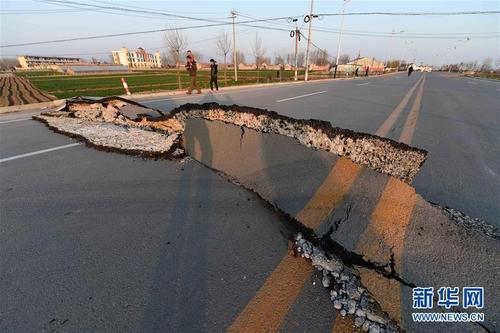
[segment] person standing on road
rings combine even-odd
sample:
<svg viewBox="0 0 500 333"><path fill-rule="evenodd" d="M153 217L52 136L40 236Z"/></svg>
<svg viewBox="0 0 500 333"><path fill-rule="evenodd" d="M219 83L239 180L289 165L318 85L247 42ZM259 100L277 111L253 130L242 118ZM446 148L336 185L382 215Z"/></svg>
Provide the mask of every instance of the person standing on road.
<svg viewBox="0 0 500 333"><path fill-rule="evenodd" d="M210 59L210 88L212 92L214 83L217 91L219 90L218 87L217 74L218 76L218 66L215 60L214 59Z"/></svg>
<svg viewBox="0 0 500 333"><path fill-rule="evenodd" d="M367 66L366 69L365 76L367 77L369 74L369 66Z"/></svg>
<svg viewBox="0 0 500 333"><path fill-rule="evenodd" d="M191 94L193 90L197 90L199 95L200 93L201 95L201 91L197 84L197 65L195 60L194 55L192 55L191 51L188 51L188 54L186 58L186 63L185 67L189 73L191 79L190 82L190 86L187 92L187 94Z"/></svg>
<svg viewBox="0 0 500 333"><path fill-rule="evenodd" d="M413 65L410 65L408 69L408 78L410 76L413 71Z"/></svg>
<svg viewBox="0 0 500 333"><path fill-rule="evenodd" d="M359 77L358 76L359 67L356 67L355 72L355 77Z"/></svg>

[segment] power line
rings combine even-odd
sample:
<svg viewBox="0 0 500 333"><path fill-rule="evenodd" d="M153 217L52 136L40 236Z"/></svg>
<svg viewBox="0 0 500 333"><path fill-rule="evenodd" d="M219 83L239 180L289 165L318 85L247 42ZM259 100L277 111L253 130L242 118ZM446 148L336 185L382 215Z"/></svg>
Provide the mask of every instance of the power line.
<svg viewBox="0 0 500 333"><path fill-rule="evenodd" d="M161 11L156 11L141 9L134 9L116 6L102 5L82 3L83 2L64 0L66 1L58 0L37 0L45 3L61 5L63 6L72 5L95 8L106 10L121 11L130 13L147 14L151 15L173 17L191 20L207 22L221 23L221 21L210 19L200 18L182 15Z"/></svg>
<svg viewBox="0 0 500 333"><path fill-rule="evenodd" d="M59 9L37 10L0 10L0 14L5 15L29 14L45 14L64 13L77 12L86 11L90 11L93 9L84 9L82 8L78 10L72 9Z"/></svg>
<svg viewBox="0 0 500 333"><path fill-rule="evenodd" d="M391 38L408 39L451 39L464 38L468 37L468 33L458 33L455 35L445 35L441 36L437 35L415 35L399 34L391 37L391 33L364 33L348 32L344 31L343 34L352 36L373 37ZM491 32L483 35L477 35L471 36L476 39L493 38L500 36L500 33ZM337 30L332 30L319 28L315 28L314 31L326 33L337 34L341 33Z"/></svg>
<svg viewBox="0 0 500 333"><path fill-rule="evenodd" d="M167 11L170 13L174 13L193 14L228 14L225 12L205 12L207 11L200 12L184 11L180 12L174 11ZM124 4L120 5L123 7L127 7L135 9L149 10L153 10L155 11L158 9L142 7L129 5L122 5ZM105 1L93 0L93 2L102 3L108 4L115 5L113 2Z"/></svg>
<svg viewBox="0 0 500 333"><path fill-rule="evenodd" d="M441 36L445 36L449 35L458 36L469 35L467 36L477 35L498 34L500 33L496 31L486 32L446 32L436 33L414 32L408 32L404 31L406 32L400 34L406 35L431 36L437 35ZM358 33L377 34L391 34L391 32L382 31L362 30L357 30L343 29L344 32ZM317 28L322 29L325 31L337 32L341 31L336 29L332 29L325 27L318 26Z"/></svg>
<svg viewBox="0 0 500 333"><path fill-rule="evenodd" d="M339 16L343 15L356 16L379 15L394 16L446 16L469 15L477 15L496 14L500 14L500 11L465 11L461 12L354 12L342 14L343 13L330 13L316 14L319 16Z"/></svg>
<svg viewBox="0 0 500 333"><path fill-rule="evenodd" d="M193 26L159 29L131 32L79 37L33 42L13 44L4 45L0 45L1 48L37 45L76 41L135 35L163 32L175 30L183 30L205 28L219 26L230 25L232 22L224 22L213 20L200 18L196 18L161 12L157 12L156 14L164 15L181 18L203 21L215 22L217 23ZM465 12L431 13L385 13L381 12L369 13L345 13L345 15L458 15L481 14L487 14L500 13L500 11L482 11L480 12ZM281 20L290 18L289 16L236 22L236 24L262 29L280 31L289 31L289 29L283 29L275 27L267 27L255 25L250 23L267 22ZM351 32L345 32L346 35L372 37L391 37L391 33L383 34L379 34ZM416 36L397 36L397 38L408 38L454 39L457 37L433 36ZM339 33L338 31L316 28L314 31L329 33ZM484 35L474 36L474 38L496 38L498 34ZM328 14L317 14L320 16L328 16L341 15L341 13L332 13ZM95 6L72 1L66 1L69 3L75 3L90 6ZM56 0L46 0L43 2L61 2ZM120 8L118 7L107 7L110 8Z"/></svg>
<svg viewBox="0 0 500 333"><path fill-rule="evenodd" d="M140 31L120 33L100 35L60 39L43 41L23 43L16 44L0 45L0 48L14 47L21 46L40 45L45 44L65 42L106 38L124 36L145 34L154 33L165 32L177 30L183 30L204 28L228 25L233 24L230 22L224 22L220 23L217 23L200 25L159 29ZM285 19L289 17L281 17L279 18L274 18L258 20L253 20L237 22L236 24L246 25L246 26L258 28L264 28L266 27L256 26L247 23L261 22L273 20ZM269 27L268 29L273 30L287 31L289 30Z"/></svg>

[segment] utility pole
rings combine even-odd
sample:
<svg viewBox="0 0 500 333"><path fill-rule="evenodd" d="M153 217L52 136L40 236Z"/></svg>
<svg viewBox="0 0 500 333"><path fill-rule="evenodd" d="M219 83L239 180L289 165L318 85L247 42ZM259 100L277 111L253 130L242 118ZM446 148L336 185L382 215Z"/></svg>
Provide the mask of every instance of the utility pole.
<svg viewBox="0 0 500 333"><path fill-rule="evenodd" d="M300 38L300 31L299 31L297 23L298 19L289 18L288 20L289 24L291 22L295 22L295 30L290 31L290 37L295 37L295 51L294 55L295 63L295 67L294 80L297 81L298 79L298 49Z"/></svg>
<svg viewBox="0 0 500 333"><path fill-rule="evenodd" d="M235 27L235 23L236 13L233 9L233 11L231 11L232 20L233 34L233 54L234 74L234 79L236 83L238 80L237 71L238 67L237 60L236 38Z"/></svg>
<svg viewBox="0 0 500 333"><path fill-rule="evenodd" d="M308 36L305 60L305 81L309 80L308 79L309 65L309 56L311 40L312 30L313 9L314 0L311 0L310 12L309 16L305 16L309 21Z"/></svg>
<svg viewBox="0 0 500 333"><path fill-rule="evenodd" d="M337 69L340 55L341 42L343 29L344 19L345 5L351 0L345 0L343 1L342 12L341 23L339 36L338 43L338 47L336 61L334 74L334 78L336 78Z"/></svg>
<svg viewBox="0 0 500 333"><path fill-rule="evenodd" d="M294 80L297 81L298 79L298 51L300 36L300 32L297 25L297 19L295 19L296 24L295 31L295 67Z"/></svg>

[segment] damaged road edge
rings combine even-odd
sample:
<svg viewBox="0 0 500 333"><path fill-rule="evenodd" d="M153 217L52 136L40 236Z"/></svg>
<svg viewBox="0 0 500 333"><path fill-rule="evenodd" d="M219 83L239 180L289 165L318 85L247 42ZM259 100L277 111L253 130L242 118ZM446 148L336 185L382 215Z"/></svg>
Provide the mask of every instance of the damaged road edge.
<svg viewBox="0 0 500 333"><path fill-rule="evenodd" d="M167 116L156 116L162 113L154 109L155 116L148 115L154 110L144 107L138 103L117 97L110 97L98 100L68 100L66 107L59 111L45 112L33 119L49 121L48 117L60 117L77 118L85 120L107 122L119 125L125 125L138 127L153 131L161 131L171 134L181 134L184 129L186 120L194 118L201 118L212 121L216 120L267 133L274 133L294 138L303 145L312 148L327 151L339 156L343 156L359 164L382 173L389 175L410 183L413 179L426 159L427 152L392 140L365 133L358 133L350 130L334 127L328 122L313 119L305 120L298 120L277 114L276 112L236 105L226 106L215 103L195 104L184 104L171 111ZM133 117L124 112L132 110L136 112Z"/></svg>

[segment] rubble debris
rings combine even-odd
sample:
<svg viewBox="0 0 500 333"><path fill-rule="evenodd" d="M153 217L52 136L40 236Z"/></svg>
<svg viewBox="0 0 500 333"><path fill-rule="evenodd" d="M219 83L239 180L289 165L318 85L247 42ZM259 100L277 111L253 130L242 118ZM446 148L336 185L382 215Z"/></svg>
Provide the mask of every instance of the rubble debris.
<svg viewBox="0 0 500 333"><path fill-rule="evenodd" d="M389 318L387 314L383 312L376 302L369 293L361 284L360 280L353 269L346 266L339 257L330 253L327 255L321 248L314 245L306 239L300 233L296 236L295 243L297 253L303 257L310 259L313 266L323 274L323 286L330 289L331 300L335 309L343 316L350 315L354 316L354 322L356 327L361 327L363 331L376 332L383 332L390 333L399 331L397 324Z"/></svg>
<svg viewBox="0 0 500 333"><path fill-rule="evenodd" d="M229 106L220 105L216 103L194 104L185 104L171 111L169 115L154 117L143 113L132 118L121 112L121 108L128 108L132 105L141 108L146 108L138 103L117 97L109 97L98 100L88 99L69 100L64 111L67 117L81 118L93 121L109 122L118 125L124 125L149 128L156 131L163 131L170 134L183 132L186 119L201 118L213 121L217 120L267 133L274 133L294 138L303 145L311 148L324 150L350 159L354 162L372 169L395 177L410 183L415 176L426 159L427 152L392 140L364 133L359 133L331 126L329 122L311 119L307 120L298 120L278 114L272 111L235 105ZM45 116L62 116L61 110L55 113L48 112L41 114Z"/></svg>
<svg viewBox="0 0 500 333"><path fill-rule="evenodd" d="M481 233L496 239L500 240L500 232L497 227L491 225L484 221L480 219L471 217L464 213L458 210L448 207L444 206L444 207L437 204L431 203L436 207L440 209L455 222L459 225L461 225L468 229Z"/></svg>

